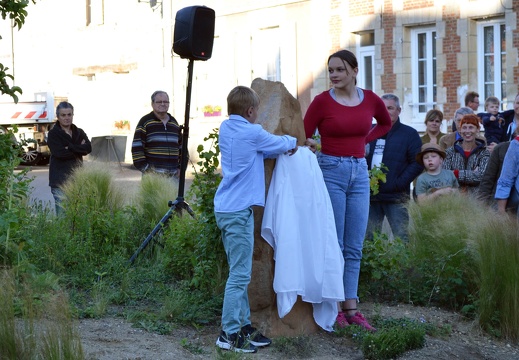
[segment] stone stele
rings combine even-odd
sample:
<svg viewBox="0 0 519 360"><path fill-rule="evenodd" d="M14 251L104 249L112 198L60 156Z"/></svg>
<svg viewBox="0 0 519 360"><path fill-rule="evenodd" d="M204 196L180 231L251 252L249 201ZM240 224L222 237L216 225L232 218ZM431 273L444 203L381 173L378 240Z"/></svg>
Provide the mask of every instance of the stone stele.
<svg viewBox="0 0 519 360"><path fill-rule="evenodd" d="M281 319L278 315L276 295L273 289L274 265L273 250L270 246L261 236L260 232L263 215L263 207L254 207L255 223L255 233L252 276L248 291L253 325L259 329L268 336L294 336L313 333L319 329L313 318L313 309L311 304L303 302L299 296L291 312ZM269 132L278 135L288 134L297 138L299 147L304 144L305 138L302 114L299 102L290 94L282 83L263 80L258 78L253 81L251 86L258 94L261 100L256 123L261 124ZM266 193L268 190L276 160L265 160L265 167Z"/></svg>

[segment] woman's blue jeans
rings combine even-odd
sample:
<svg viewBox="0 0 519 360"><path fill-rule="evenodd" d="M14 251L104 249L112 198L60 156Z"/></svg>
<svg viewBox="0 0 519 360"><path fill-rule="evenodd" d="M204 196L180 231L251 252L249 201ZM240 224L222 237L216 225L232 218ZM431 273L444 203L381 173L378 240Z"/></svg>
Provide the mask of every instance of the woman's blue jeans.
<svg viewBox="0 0 519 360"><path fill-rule="evenodd" d="M338 240L345 262L343 278L345 299L358 299L358 284L363 245L367 227L369 211L370 190L367 164L365 158L343 157L330 156L320 153L318 157L318 162L322 171L323 175L333 208Z"/></svg>
<svg viewBox="0 0 519 360"><path fill-rule="evenodd" d="M216 222L222 233L222 239L229 266L229 275L226 284L224 296L222 315L222 330L229 335L240 331L241 327L251 324L250 319L250 308L248 296L248 286L251 279L253 250L254 244L254 217L251 207L241 211L230 213L215 212Z"/></svg>

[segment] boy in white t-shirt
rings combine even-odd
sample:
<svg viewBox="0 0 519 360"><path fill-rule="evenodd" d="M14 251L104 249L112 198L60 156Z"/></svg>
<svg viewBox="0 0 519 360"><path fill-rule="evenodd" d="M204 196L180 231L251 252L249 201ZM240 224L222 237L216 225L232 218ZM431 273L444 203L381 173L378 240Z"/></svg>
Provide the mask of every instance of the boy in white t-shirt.
<svg viewBox="0 0 519 360"><path fill-rule="evenodd" d="M432 199L445 194L450 194L459 190L459 184L452 170L442 169L443 158L444 159L447 153L438 145L434 143L427 143L422 145L421 152L417 154L416 158L417 162L423 165L426 171L417 177L416 188L417 201L420 202L426 199Z"/></svg>

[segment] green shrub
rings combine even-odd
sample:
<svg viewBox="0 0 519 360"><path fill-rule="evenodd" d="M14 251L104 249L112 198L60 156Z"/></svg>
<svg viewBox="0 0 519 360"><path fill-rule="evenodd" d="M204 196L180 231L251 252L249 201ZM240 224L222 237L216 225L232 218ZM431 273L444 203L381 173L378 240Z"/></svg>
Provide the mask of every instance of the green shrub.
<svg viewBox="0 0 519 360"><path fill-rule="evenodd" d="M424 327L415 322L407 321L402 321L402 323L391 328L381 329L375 333L370 333L366 334L362 342L362 350L365 358L372 360L392 359L397 357L410 350L422 348L425 342L425 331Z"/></svg>
<svg viewBox="0 0 519 360"><path fill-rule="evenodd" d="M396 358L407 351L424 347L426 334L434 336L441 332L435 325L421 321L417 321L406 318L391 318L383 319L376 315L373 320L373 324L377 329L377 333L370 332L359 326L355 325L337 329L334 335L342 337L345 336L360 344L365 359L380 360Z"/></svg>
<svg viewBox="0 0 519 360"><path fill-rule="evenodd" d="M362 298L367 298L381 302L408 302L409 285L408 276L410 266L409 251L405 244L401 239L397 238L390 242L386 234L373 233L373 239L364 241L363 255L361 266L361 271L359 281L359 293Z"/></svg>
<svg viewBox="0 0 519 360"><path fill-rule="evenodd" d="M19 148L13 145L13 132L9 131L5 133L0 133L0 259L2 264L8 266L12 265L20 261L20 256L24 256L22 250L26 240L21 236L20 231L30 220L28 215L27 206L27 201L30 191L29 186L32 179L27 178L28 168L17 173L16 174L15 169L20 163L19 154Z"/></svg>
<svg viewBox="0 0 519 360"><path fill-rule="evenodd" d="M228 265L221 238L221 233L216 224L213 199L222 177L218 172L220 150L219 150L217 129L214 129L204 141L212 140L209 149L205 150L203 145L198 146L197 151L201 160L198 163L200 170L194 174L193 182L188 193L192 205L197 215L196 234L189 231L183 223L178 225L184 229L178 229L179 238L171 238L171 251L179 247L188 251L186 255L189 259L192 269L191 285L198 289L202 290L214 295L222 294L228 272ZM171 255L172 259L180 257Z"/></svg>

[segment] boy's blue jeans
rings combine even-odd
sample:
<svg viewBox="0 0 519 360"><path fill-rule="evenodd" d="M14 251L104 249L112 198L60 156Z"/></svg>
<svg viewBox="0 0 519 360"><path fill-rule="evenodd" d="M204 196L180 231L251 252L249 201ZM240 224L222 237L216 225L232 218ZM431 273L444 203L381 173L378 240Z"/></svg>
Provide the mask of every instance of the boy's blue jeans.
<svg viewBox="0 0 519 360"><path fill-rule="evenodd" d="M345 300L358 299L358 285L363 246L368 220L370 191L367 164L365 158L341 157L319 154L318 160L330 198L332 205L339 244L345 261L343 279Z"/></svg>
<svg viewBox="0 0 519 360"><path fill-rule="evenodd" d="M248 297L248 286L251 279L253 250L254 244L254 217L251 207L241 211L230 213L215 212L216 222L222 233L222 239L229 266L229 274L226 285L223 304L222 317L222 330L229 335L240 331L241 327L250 324L250 309Z"/></svg>

